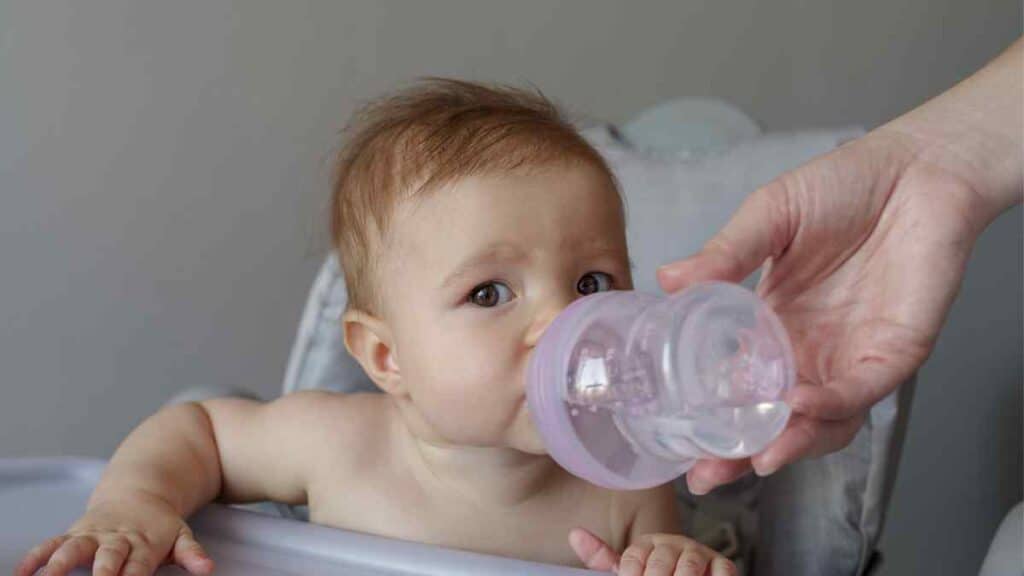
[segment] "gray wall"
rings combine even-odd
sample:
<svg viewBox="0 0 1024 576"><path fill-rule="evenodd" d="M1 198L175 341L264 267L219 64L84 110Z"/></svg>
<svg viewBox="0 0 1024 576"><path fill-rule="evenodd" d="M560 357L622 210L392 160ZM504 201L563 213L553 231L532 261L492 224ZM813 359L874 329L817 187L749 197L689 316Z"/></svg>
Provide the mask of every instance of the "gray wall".
<svg viewBox="0 0 1024 576"><path fill-rule="evenodd" d="M277 390L306 290L324 249L327 163L340 126L358 102L416 76L430 74L533 83L583 117L621 121L647 106L673 96L717 96L745 108L766 130L879 123L945 89L987 61L1022 32L1018 0L933 0L669 2L181 2L0 0L0 456L76 454L107 457L130 428L183 385L241 385L270 397ZM945 333L922 375L885 543L890 574L974 572L1001 514L1021 495L1021 217L1018 209L983 236Z"/></svg>

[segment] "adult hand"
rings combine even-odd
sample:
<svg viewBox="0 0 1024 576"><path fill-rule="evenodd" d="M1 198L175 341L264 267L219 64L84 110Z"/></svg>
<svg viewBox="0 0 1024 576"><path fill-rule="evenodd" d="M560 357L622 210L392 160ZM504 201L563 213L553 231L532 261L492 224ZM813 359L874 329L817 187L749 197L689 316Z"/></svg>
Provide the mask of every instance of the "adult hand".
<svg viewBox="0 0 1024 576"><path fill-rule="evenodd" d="M793 340L799 382L786 399L794 412L786 429L764 452L746 460L705 460L688 472L690 490L699 494L740 477L752 467L762 476L798 459L835 451L849 444L872 406L907 380L928 357L954 298L976 238L999 213L1021 199L1021 44L1019 40L999 58L963 83L921 107L777 179L753 193L721 231L694 257L659 268L658 279L664 290L672 293L696 282L710 280L740 281L763 265L757 292L779 315Z"/></svg>

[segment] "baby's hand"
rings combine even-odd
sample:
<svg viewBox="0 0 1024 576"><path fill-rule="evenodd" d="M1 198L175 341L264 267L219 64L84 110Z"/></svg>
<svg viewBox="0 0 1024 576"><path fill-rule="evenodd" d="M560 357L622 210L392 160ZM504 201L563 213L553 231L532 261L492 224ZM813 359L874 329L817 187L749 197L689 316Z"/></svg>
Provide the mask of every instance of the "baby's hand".
<svg viewBox="0 0 1024 576"><path fill-rule="evenodd" d="M670 534L657 534L643 535L620 556L605 542L585 529L577 528L569 533L569 543L588 569L613 571L620 576L732 576L736 574L735 565L725 557L693 540L682 535Z"/></svg>
<svg viewBox="0 0 1024 576"><path fill-rule="evenodd" d="M92 576L149 576L163 563L175 563L196 575L207 575L213 572L213 562L194 539L191 530L170 504L159 499L135 496L121 500L104 502L94 505L63 535L50 539L28 552L14 572L14 576L29 576L45 564L45 576L63 576L76 567L92 563Z"/></svg>

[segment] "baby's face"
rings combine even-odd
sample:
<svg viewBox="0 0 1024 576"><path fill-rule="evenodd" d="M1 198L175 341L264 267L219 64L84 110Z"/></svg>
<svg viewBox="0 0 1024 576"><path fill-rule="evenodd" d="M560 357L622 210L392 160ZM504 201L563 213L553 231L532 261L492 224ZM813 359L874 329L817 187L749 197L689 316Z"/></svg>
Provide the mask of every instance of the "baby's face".
<svg viewBox="0 0 1024 576"><path fill-rule="evenodd" d="M419 199L404 202L397 206L380 278L385 319L391 329L395 359L413 404L439 440L462 445L505 446L533 453L544 453L542 442L527 413L525 401L525 372L535 344L554 316L574 300L592 292L632 288L622 211L614 188L599 171L586 165L556 166L526 172L465 178Z"/></svg>

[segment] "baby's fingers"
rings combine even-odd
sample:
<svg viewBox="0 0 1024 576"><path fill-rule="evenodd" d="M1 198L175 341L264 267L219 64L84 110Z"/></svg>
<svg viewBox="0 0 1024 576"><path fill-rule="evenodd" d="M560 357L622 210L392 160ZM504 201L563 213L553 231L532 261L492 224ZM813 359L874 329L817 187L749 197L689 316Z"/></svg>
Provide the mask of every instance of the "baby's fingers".
<svg viewBox="0 0 1024 576"><path fill-rule="evenodd" d="M121 575L119 576L151 576L156 570L163 557L158 558L151 549L135 545L132 549L123 565Z"/></svg>
<svg viewBox="0 0 1024 576"><path fill-rule="evenodd" d="M676 570L673 576L705 576L707 568L715 554L708 549L699 545L692 545L686 547L680 555L676 566Z"/></svg>
<svg viewBox="0 0 1024 576"><path fill-rule="evenodd" d="M617 569L619 557L611 547L600 538L587 530L582 528L574 528L569 535L569 542L571 547L587 568L592 570L613 571Z"/></svg>
<svg viewBox="0 0 1024 576"><path fill-rule="evenodd" d="M649 542L643 542L631 545L622 554L616 573L620 576L641 576L644 572L644 568L650 555L654 549L654 545Z"/></svg>
<svg viewBox="0 0 1024 576"><path fill-rule="evenodd" d="M107 537L101 542L98 550L95 555L92 574L94 576L115 576L119 574L121 568L130 552L132 547L130 541L125 537L117 535Z"/></svg>
<svg viewBox="0 0 1024 576"><path fill-rule="evenodd" d="M645 568L643 572L643 576L679 576L680 574L677 569L677 560L679 556L678 548L667 543L656 545L647 558ZM696 573L695 576L703 576L703 573ZM690 576L686 572L681 573Z"/></svg>
<svg viewBox="0 0 1024 576"><path fill-rule="evenodd" d="M736 576L737 572L735 564L726 558L721 556L717 556L711 560L711 576Z"/></svg>
<svg viewBox="0 0 1024 576"><path fill-rule="evenodd" d="M173 561L193 574L205 576L213 572L214 564L213 560L208 556L202 547L194 538L191 532L187 529L183 528L176 541L172 553Z"/></svg>
<svg viewBox="0 0 1024 576"><path fill-rule="evenodd" d="M29 576L35 573L36 570L47 562L51 556L68 538L67 536L54 537L31 549L25 556L14 571L14 576Z"/></svg>
<svg viewBox="0 0 1024 576"><path fill-rule="evenodd" d="M77 566L86 565L90 563L98 547L98 542L92 536L70 536L52 554L46 564L45 572L46 576L62 576Z"/></svg>

